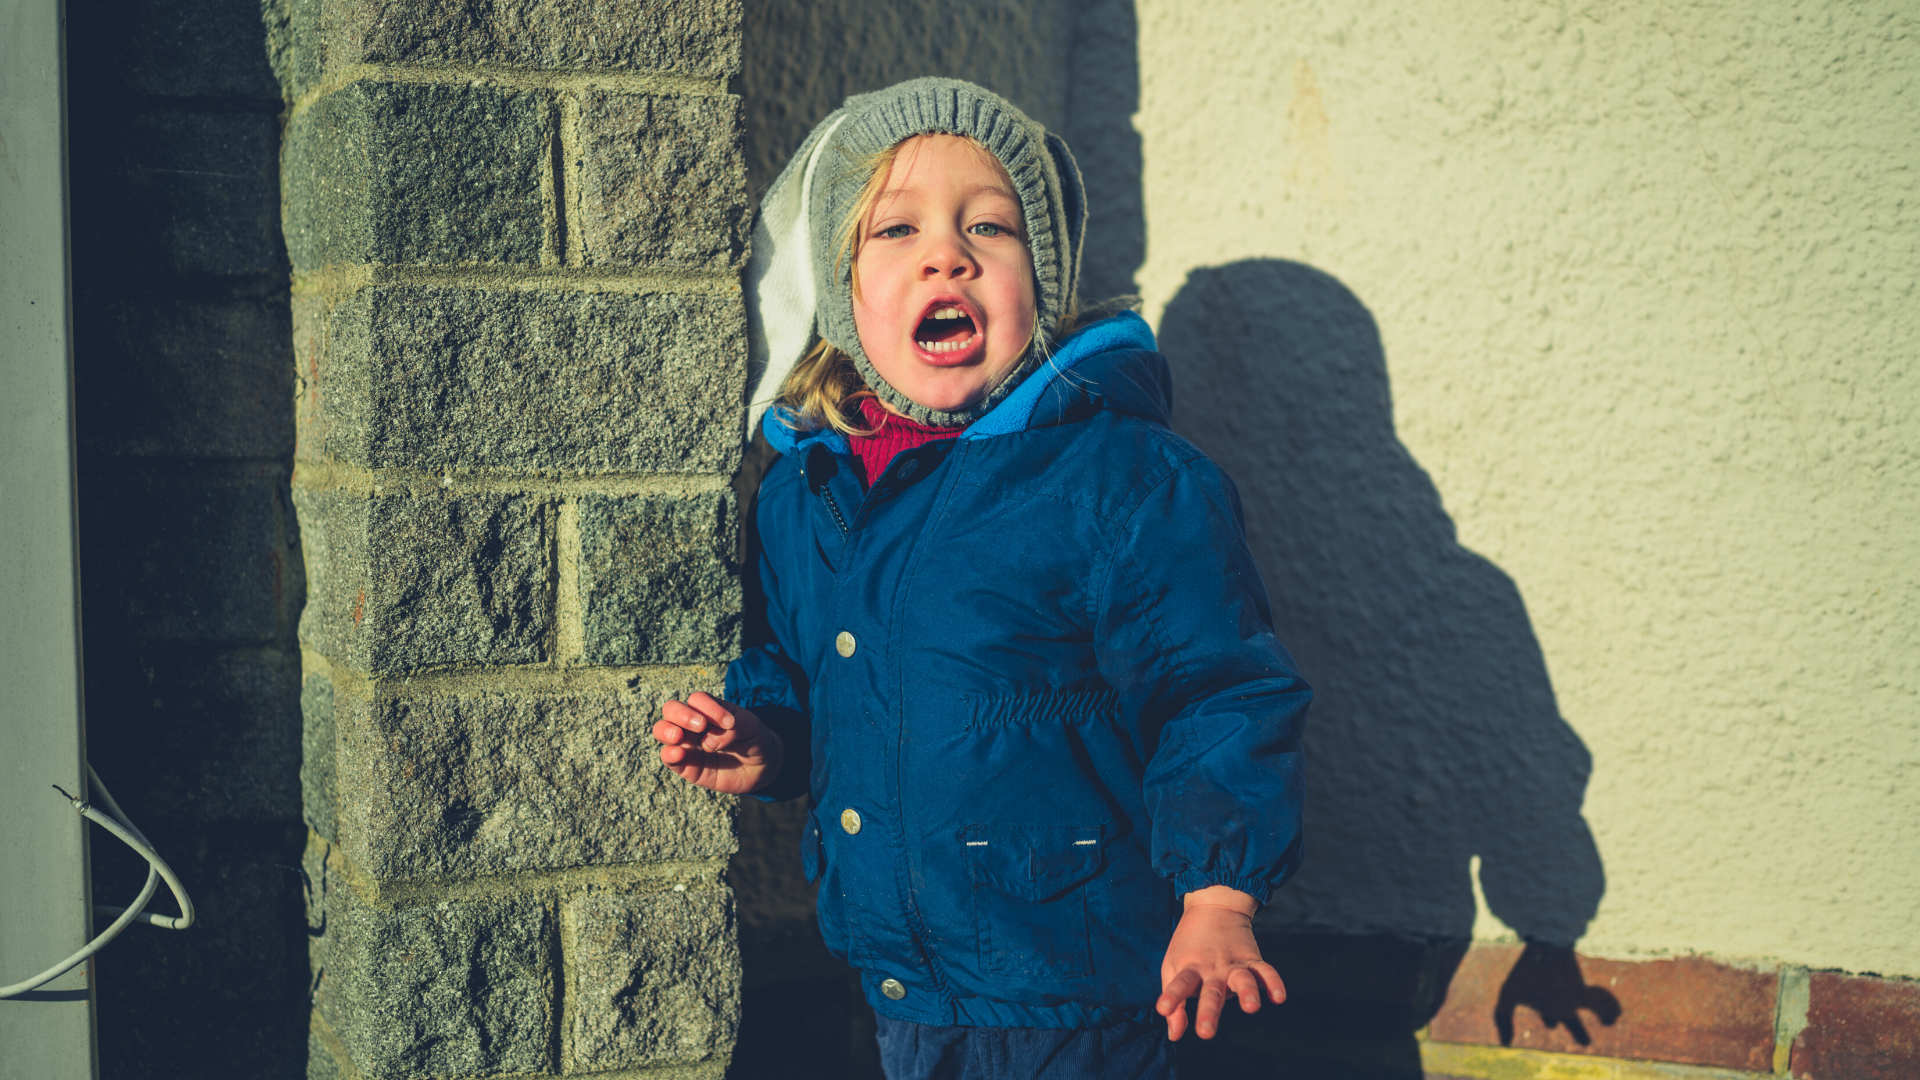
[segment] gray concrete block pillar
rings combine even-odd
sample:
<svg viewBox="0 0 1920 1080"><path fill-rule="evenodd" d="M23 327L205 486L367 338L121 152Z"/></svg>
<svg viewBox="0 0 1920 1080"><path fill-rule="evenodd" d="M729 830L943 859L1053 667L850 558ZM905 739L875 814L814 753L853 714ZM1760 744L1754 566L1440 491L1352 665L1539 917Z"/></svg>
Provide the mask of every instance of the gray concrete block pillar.
<svg viewBox="0 0 1920 1080"><path fill-rule="evenodd" d="M309 598L300 623L313 1008L311 1077L722 1074L738 1027L739 957L724 863L735 847L731 801L681 783L660 766L647 732L664 697L717 687L740 636L737 511L728 479L737 466L746 356L740 278L748 223L740 103L726 88L739 66L741 7L727 0L459 0L426 6L359 0L275 0L267 19L287 103L281 173L299 378L293 499L303 540Z"/></svg>

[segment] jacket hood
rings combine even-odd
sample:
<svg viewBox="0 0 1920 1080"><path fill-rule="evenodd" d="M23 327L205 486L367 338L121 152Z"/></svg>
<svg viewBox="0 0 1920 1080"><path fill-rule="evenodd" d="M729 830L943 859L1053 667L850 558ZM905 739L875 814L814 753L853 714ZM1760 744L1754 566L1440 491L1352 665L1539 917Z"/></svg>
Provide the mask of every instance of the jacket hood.
<svg viewBox="0 0 1920 1080"><path fill-rule="evenodd" d="M1063 342L1046 362L984 416L967 427L960 438L977 440L1074 422L1103 409L1118 412L1169 427L1172 396L1170 372L1165 357L1155 351L1154 335L1144 319L1130 310L1086 326ZM829 428L800 432L787 424L788 413L778 405L766 411L761 427L773 449L788 455L820 442L836 453L850 453L846 437Z"/></svg>

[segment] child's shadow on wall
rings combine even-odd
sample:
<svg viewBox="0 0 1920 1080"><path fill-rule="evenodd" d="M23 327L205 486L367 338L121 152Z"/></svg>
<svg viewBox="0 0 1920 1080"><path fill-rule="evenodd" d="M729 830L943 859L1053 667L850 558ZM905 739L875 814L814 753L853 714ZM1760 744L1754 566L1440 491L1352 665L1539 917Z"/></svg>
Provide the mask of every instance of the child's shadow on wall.
<svg viewBox="0 0 1920 1080"><path fill-rule="evenodd" d="M1566 951L1583 932L1605 888L1601 860L1580 810L1591 764L1588 751L1560 715L1537 640L1515 583L1495 565L1461 546L1435 486L1396 436L1385 359L1376 323L1361 301L1337 280L1308 266L1280 260L1251 260L1194 272L1162 316L1160 341L1176 372L1175 426L1229 471L1243 498L1249 539L1272 599L1277 630L1317 692L1308 730L1307 854L1303 869L1260 921L1281 969L1293 972L1295 1002L1199 1051L1203 1056L1247 1052L1294 1061L1288 1076L1314 1072L1302 1058L1327 1053L1392 1074L1419 1072L1414 1033L1437 1009L1476 920L1470 863L1477 856L1488 908L1533 946L1501 996L1547 1015L1557 999L1594 1000ZM1572 985L1519 985L1544 971L1559 971ZM1603 1022L1618 1016L1610 995L1600 1006Z"/></svg>

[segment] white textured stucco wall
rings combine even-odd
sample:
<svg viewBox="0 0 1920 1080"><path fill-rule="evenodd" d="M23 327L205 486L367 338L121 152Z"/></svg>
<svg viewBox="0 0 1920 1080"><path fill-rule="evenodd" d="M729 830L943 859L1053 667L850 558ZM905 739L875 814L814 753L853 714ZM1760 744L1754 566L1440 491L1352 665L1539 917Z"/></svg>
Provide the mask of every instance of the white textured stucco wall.
<svg viewBox="0 0 1920 1080"><path fill-rule="evenodd" d="M1920 23L1911 4L1626 3L1578 8L1555 4L1139 0L1137 125L1147 248L1137 281L1181 380L1181 426L1235 471L1288 641L1324 692L1310 747L1316 772L1309 864L1273 918L1342 929L1454 935L1475 924L1468 859L1484 858L1487 902L1524 933L1573 934L1597 901L1581 950L1615 956L1697 952L1920 977L1920 325Z"/></svg>

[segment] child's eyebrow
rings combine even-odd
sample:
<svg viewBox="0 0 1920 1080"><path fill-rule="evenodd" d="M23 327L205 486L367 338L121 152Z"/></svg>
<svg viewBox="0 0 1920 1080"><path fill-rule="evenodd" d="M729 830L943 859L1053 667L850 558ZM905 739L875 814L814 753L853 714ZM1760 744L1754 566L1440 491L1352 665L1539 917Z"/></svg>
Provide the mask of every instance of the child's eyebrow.
<svg viewBox="0 0 1920 1080"><path fill-rule="evenodd" d="M970 198L983 194L996 195L1017 204L1019 200L1013 193L1003 186L995 184L982 184L966 189L962 193L963 197ZM894 188L883 191L875 201L875 206L895 200L903 196L913 193L913 188Z"/></svg>

